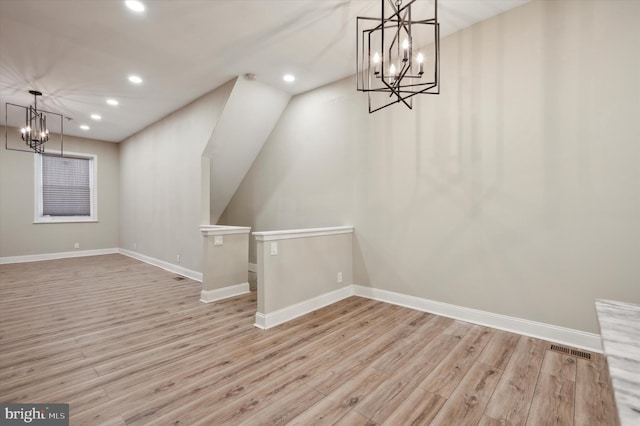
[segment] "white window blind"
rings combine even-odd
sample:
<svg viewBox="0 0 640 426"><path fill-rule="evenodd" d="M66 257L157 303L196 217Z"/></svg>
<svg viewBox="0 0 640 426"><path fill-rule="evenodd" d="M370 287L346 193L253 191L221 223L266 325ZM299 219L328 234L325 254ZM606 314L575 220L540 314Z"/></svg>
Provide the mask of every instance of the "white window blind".
<svg viewBox="0 0 640 426"><path fill-rule="evenodd" d="M42 155L42 216L91 216L91 159L84 158L65 157Z"/></svg>

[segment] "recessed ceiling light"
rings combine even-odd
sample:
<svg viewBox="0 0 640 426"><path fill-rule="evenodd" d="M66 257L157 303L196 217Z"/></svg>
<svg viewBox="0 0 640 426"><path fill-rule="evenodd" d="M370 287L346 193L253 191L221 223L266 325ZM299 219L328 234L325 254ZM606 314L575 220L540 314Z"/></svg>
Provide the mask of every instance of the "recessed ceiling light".
<svg viewBox="0 0 640 426"><path fill-rule="evenodd" d="M107 98L106 103L112 106L116 106L120 104L119 103L117 100L113 99L108 99Z"/></svg>
<svg viewBox="0 0 640 426"><path fill-rule="evenodd" d="M146 9L143 3L139 1L135 0L125 0L125 5L130 9L136 12L142 12Z"/></svg>
<svg viewBox="0 0 640 426"><path fill-rule="evenodd" d="M134 83L135 84L141 84L143 80L142 79L141 77L134 75L130 75L128 78L130 82Z"/></svg>
<svg viewBox="0 0 640 426"><path fill-rule="evenodd" d="M294 82L295 80L295 76L291 74L286 74L285 76L284 74L283 80L286 82Z"/></svg>
<svg viewBox="0 0 640 426"><path fill-rule="evenodd" d="M90 130L90 127L87 125L80 125L80 127L81 129L87 131L85 130Z"/></svg>
<svg viewBox="0 0 640 426"><path fill-rule="evenodd" d="M90 117L94 120L98 121L102 119L102 117L98 114L92 114Z"/></svg>

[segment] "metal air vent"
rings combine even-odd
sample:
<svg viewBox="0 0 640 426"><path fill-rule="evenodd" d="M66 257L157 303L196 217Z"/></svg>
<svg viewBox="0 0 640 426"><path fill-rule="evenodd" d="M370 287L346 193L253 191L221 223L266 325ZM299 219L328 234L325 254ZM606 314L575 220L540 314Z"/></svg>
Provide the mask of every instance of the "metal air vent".
<svg viewBox="0 0 640 426"><path fill-rule="evenodd" d="M591 359L591 354L587 352L581 351L558 345L552 344L551 343L550 350L581 358L589 360Z"/></svg>

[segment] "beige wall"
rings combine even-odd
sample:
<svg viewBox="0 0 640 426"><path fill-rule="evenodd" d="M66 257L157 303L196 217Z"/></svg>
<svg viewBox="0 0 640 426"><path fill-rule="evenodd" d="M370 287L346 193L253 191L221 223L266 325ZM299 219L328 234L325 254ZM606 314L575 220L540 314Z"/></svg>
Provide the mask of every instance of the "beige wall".
<svg viewBox="0 0 640 426"><path fill-rule="evenodd" d="M208 197L203 197L203 193L208 193L208 188L203 190L202 185L209 181L202 176L202 155L233 86L231 81L129 138L120 144L120 166L121 170L120 201L120 247L194 271L202 271L202 237L199 227L208 215L209 206L203 207L202 202L208 203ZM180 254L180 263L176 260Z"/></svg>
<svg viewBox="0 0 640 426"><path fill-rule="evenodd" d="M359 104L360 98L355 92L355 81L344 80L335 84L292 98L289 104L218 223L226 225L251 226L253 231L266 231L290 229L315 228L344 225L352 225L355 186L353 165L359 156L353 143L362 131L353 121L360 112L357 107L344 108L344 103L351 105L355 102ZM250 262L256 263L256 238L250 237Z"/></svg>
<svg viewBox="0 0 640 426"><path fill-rule="evenodd" d="M368 116L365 95L355 92L355 80L350 78L293 98L226 211L221 222L252 227L254 231L354 224L354 283L497 313L592 332L598 331L593 299L608 298L640 303L640 119L640 2L636 1L535 1L442 40L442 95L417 97L414 112L399 105ZM251 262L257 257L252 246Z"/></svg>
<svg viewBox="0 0 640 426"><path fill-rule="evenodd" d="M340 289L353 283L352 263L352 233L277 240L275 241L258 241L257 247L258 253L258 312L267 315L284 308L289 308L295 305ZM271 242L278 245L278 255L271 255ZM343 282L337 283L337 272L342 272Z"/></svg>
<svg viewBox="0 0 640 426"><path fill-rule="evenodd" d="M214 235L204 236L203 247L205 257L203 263L203 284L202 289L208 291L223 288L240 284L248 283L248 233L244 233L220 235L223 240L223 245L215 245L215 239Z"/></svg>
<svg viewBox="0 0 640 426"><path fill-rule="evenodd" d="M119 182L118 144L68 136L64 136L64 151L97 155L97 167L98 223L42 223L34 224L34 197L35 193L34 172L34 153L6 150L3 145L0 149L0 257L6 257L115 248L119 247L118 234L119 220L118 216L119 204L118 192ZM4 128L0 125L0 134L4 135ZM81 244L79 249L74 248L75 243Z"/></svg>
<svg viewBox="0 0 640 426"><path fill-rule="evenodd" d="M209 224L216 224L269 135L292 95L258 81L251 81L244 78L237 78L213 133L203 154L210 158L209 188L210 206Z"/></svg>

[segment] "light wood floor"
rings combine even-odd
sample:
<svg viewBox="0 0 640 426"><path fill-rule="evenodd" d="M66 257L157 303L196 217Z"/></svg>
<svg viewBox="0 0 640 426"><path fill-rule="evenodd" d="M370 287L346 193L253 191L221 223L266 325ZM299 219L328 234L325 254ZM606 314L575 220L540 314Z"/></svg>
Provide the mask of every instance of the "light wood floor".
<svg viewBox="0 0 640 426"><path fill-rule="evenodd" d="M357 297L353 297L265 332L253 327L256 306L255 293L210 305L199 302L200 283L174 280L175 275L120 255L111 255L0 266L0 346L0 402L70 403L71 425L152 425L285 424L301 425L324 424L355 425L365 424L512 425L615 425L615 412L604 357L595 354L591 361L551 352L547 342Z"/></svg>

